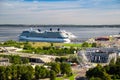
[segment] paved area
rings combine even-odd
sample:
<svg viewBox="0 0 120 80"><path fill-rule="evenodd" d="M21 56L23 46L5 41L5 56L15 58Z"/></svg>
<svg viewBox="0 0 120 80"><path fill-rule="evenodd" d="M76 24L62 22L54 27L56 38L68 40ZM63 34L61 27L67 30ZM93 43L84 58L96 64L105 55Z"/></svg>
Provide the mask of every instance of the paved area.
<svg viewBox="0 0 120 80"><path fill-rule="evenodd" d="M72 67L73 72L76 74L77 74L75 78L75 80L87 80L85 76L86 74L87 68L83 67L76 66Z"/></svg>
<svg viewBox="0 0 120 80"><path fill-rule="evenodd" d="M76 78L74 79L79 80L87 80L85 76L86 74L87 69L86 68L82 68L82 70L81 68L77 74Z"/></svg>

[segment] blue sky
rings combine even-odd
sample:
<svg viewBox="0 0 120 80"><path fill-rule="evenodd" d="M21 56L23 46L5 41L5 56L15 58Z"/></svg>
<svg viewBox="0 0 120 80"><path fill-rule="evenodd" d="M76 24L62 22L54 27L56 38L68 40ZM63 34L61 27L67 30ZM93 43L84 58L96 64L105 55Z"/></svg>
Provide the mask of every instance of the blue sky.
<svg viewBox="0 0 120 80"><path fill-rule="evenodd" d="M91 25L112 24L120 24L120 0L0 0L0 24L69 24L86 25Z"/></svg>

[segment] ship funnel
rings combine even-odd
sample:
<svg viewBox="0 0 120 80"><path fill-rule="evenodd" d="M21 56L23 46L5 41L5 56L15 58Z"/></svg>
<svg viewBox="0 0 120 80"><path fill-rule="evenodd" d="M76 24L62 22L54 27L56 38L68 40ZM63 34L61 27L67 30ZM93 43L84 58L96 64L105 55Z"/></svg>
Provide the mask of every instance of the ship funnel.
<svg viewBox="0 0 120 80"><path fill-rule="evenodd" d="M52 28L50 28L50 31L52 31Z"/></svg>
<svg viewBox="0 0 120 80"><path fill-rule="evenodd" d="M39 32L41 32L41 29L38 29Z"/></svg>
<svg viewBox="0 0 120 80"><path fill-rule="evenodd" d="M57 31L60 31L60 28L58 28Z"/></svg>

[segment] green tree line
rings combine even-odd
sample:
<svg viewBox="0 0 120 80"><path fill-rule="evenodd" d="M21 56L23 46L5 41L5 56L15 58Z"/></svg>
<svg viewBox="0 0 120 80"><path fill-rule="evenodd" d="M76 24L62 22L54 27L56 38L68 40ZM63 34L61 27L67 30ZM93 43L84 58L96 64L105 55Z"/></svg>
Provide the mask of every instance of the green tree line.
<svg viewBox="0 0 120 80"><path fill-rule="evenodd" d="M117 58L117 59L116 63L111 63L108 65L102 67L101 65L98 65L94 68L89 69L86 73L87 78L91 80L115 80L120 79L120 58Z"/></svg>
<svg viewBox="0 0 120 80"><path fill-rule="evenodd" d="M29 63L29 59L24 57L25 58L22 58L18 55L0 55L0 57L8 58L10 63L15 64L25 64Z"/></svg>
<svg viewBox="0 0 120 80"><path fill-rule="evenodd" d="M36 54L42 54L55 55L60 55L60 56L68 54L74 54L74 51L78 49L72 48L74 47L66 48L58 48L53 46L47 47L45 46L41 48L40 47L36 48L32 47L29 43L26 43L23 48L23 52L32 53L34 52Z"/></svg>
<svg viewBox="0 0 120 80"><path fill-rule="evenodd" d="M75 48L71 46L70 48L66 48L61 46L57 47L52 44L54 43L51 43L51 46L47 47L49 46L37 47L37 48L32 46L29 42L19 42L11 40L7 40L9 41L6 41L2 43L0 43L0 46L12 46L20 48L24 48L23 49L22 53L23 52L29 53L42 54L57 55L63 56L64 55L69 54L73 54L75 50L76 52L78 49L79 48ZM95 43L90 43L84 42L83 44L82 42L81 48L90 47L97 47L97 44Z"/></svg>
<svg viewBox="0 0 120 80"><path fill-rule="evenodd" d="M31 65L17 65L19 64L15 65L5 66L0 66L0 80L35 80L47 78L50 78L50 80L56 80L54 79L58 76L56 75L63 75L70 76L72 75L72 71L70 65L67 63L49 63L48 67L47 68L43 66L40 66L36 65L34 69Z"/></svg>

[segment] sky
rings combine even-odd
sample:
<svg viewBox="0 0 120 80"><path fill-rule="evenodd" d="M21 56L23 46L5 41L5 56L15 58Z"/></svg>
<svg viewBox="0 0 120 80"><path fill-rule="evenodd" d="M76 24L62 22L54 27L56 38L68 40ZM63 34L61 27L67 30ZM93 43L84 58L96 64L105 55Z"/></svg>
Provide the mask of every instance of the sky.
<svg viewBox="0 0 120 80"><path fill-rule="evenodd" d="M120 24L120 0L0 0L0 24L64 24L81 25L107 25Z"/></svg>

